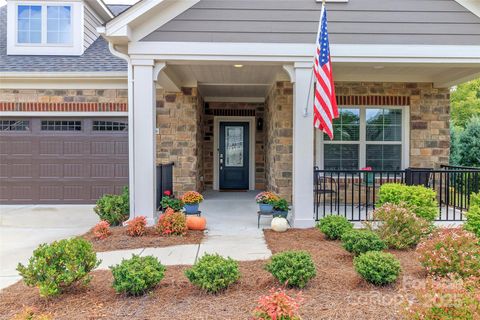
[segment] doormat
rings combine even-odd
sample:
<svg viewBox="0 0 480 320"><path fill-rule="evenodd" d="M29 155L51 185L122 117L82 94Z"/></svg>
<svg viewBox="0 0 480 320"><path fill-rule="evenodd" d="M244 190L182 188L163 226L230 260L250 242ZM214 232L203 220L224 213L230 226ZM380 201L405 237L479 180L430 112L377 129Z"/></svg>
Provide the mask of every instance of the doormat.
<svg viewBox="0 0 480 320"><path fill-rule="evenodd" d="M246 192L249 190L241 189L220 189L219 192Z"/></svg>

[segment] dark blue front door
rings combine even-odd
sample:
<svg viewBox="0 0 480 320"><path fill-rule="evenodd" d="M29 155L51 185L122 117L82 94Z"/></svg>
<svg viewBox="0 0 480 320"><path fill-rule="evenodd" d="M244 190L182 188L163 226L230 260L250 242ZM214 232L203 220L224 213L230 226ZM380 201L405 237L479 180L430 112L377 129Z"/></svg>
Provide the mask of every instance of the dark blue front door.
<svg viewBox="0 0 480 320"><path fill-rule="evenodd" d="M220 189L249 189L249 123L243 122L220 122L219 155L219 185Z"/></svg>

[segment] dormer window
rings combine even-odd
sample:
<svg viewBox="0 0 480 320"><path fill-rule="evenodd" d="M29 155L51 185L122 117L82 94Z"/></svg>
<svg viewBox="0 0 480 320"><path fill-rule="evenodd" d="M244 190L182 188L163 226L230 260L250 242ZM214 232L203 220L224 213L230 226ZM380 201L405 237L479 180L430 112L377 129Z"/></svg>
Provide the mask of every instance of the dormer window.
<svg viewBox="0 0 480 320"><path fill-rule="evenodd" d="M68 44L72 42L71 21L71 6L47 6L47 43Z"/></svg>
<svg viewBox="0 0 480 320"><path fill-rule="evenodd" d="M83 42L84 37L83 2L77 2L39 1L40 0L22 1L11 0L7 2L8 8L8 19L7 54L34 55L81 55L84 49Z"/></svg>
<svg viewBox="0 0 480 320"><path fill-rule="evenodd" d="M71 5L18 5L17 10L17 43L22 44L40 44L44 43L51 44L71 44L72 40L71 9Z"/></svg>
<svg viewBox="0 0 480 320"><path fill-rule="evenodd" d="M41 43L42 33L42 7L35 5L19 5L18 8L17 31L17 43Z"/></svg>

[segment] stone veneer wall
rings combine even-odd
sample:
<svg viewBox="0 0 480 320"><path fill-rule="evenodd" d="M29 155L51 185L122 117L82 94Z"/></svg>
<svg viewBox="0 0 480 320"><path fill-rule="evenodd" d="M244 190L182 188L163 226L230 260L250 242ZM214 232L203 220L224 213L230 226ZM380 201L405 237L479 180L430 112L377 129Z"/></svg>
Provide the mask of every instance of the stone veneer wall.
<svg viewBox="0 0 480 320"><path fill-rule="evenodd" d="M276 82L272 87L268 95L266 103L265 121L266 127L265 141L266 171L266 189L276 193L285 198L290 202L292 195L292 155L293 149L292 145L293 141L293 88L291 82Z"/></svg>
<svg viewBox="0 0 480 320"><path fill-rule="evenodd" d="M207 188L212 188L214 179L213 175L214 147L214 119L215 115L229 115L233 116L238 115L246 116L255 114L255 123L259 118L263 118L265 106L263 103L244 103L222 102L209 102L204 109L204 132L203 143L204 183ZM255 131L255 188L261 190L265 188L265 164L264 141L264 135L265 129Z"/></svg>
<svg viewBox="0 0 480 320"><path fill-rule="evenodd" d="M197 92L197 88L182 88L182 92L178 93L170 93L166 92L162 89L157 89L156 93L157 107L157 126L159 129L159 135L157 135L157 164L174 162L173 189L177 195L181 195L187 191L194 190L201 191L201 150L198 146L198 140L200 127L201 111L199 106L200 102Z"/></svg>
<svg viewBox="0 0 480 320"><path fill-rule="evenodd" d="M406 96L410 98L410 167L438 167L442 164L448 164L450 147L450 131L449 127L450 113L450 97L449 88L434 88L432 83L384 83L362 82L338 82L335 87L337 96L386 96L390 97L401 96Z"/></svg>

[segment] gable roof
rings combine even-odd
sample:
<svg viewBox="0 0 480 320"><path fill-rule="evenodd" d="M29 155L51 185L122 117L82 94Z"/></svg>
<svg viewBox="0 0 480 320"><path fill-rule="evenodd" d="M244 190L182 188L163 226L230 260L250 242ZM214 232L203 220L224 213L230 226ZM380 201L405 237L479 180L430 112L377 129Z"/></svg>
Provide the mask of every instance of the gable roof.
<svg viewBox="0 0 480 320"><path fill-rule="evenodd" d="M107 41L101 37L97 38L84 52L81 56L59 56L7 55L7 5L0 8L0 73L21 72L38 72L61 73L79 72L83 73L92 72L97 72L101 73L110 72L126 72L127 68L127 63L123 60L113 55L109 50ZM126 8L118 8L121 6L114 6L112 12L118 12L122 9L125 10Z"/></svg>

